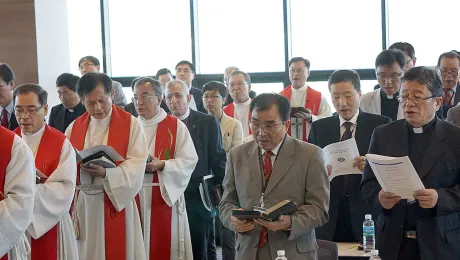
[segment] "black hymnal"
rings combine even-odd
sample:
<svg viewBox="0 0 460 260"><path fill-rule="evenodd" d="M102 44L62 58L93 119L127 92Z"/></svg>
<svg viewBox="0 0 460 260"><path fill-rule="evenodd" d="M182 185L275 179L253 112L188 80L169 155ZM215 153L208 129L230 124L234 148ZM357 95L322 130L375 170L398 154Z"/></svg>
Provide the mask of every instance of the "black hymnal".
<svg viewBox="0 0 460 260"><path fill-rule="evenodd" d="M222 185L220 184L221 178L219 178L213 175L208 175L203 177L202 181L200 184L199 188L202 201L204 205L209 211L214 211L212 210L217 209L222 197L223 191Z"/></svg>
<svg viewBox="0 0 460 260"><path fill-rule="evenodd" d="M251 210L253 211L243 210L233 210L231 215L240 220L252 220L258 218L264 219L270 221L274 221L278 220L281 215L291 215L295 213L298 209L297 204L293 201L285 200L280 202L272 207L263 211L259 211Z"/></svg>

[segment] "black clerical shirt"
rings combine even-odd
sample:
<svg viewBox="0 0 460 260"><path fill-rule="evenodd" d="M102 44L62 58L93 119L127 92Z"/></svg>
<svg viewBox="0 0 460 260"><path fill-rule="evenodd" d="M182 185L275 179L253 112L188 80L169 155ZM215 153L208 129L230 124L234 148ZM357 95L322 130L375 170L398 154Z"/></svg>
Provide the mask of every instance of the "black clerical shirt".
<svg viewBox="0 0 460 260"><path fill-rule="evenodd" d="M397 119L399 104L399 102L397 98L398 94L398 92L397 92L393 95L393 99L388 98L386 93L381 89L380 91L381 101L381 115L383 115L391 118L393 122L394 121L398 120Z"/></svg>

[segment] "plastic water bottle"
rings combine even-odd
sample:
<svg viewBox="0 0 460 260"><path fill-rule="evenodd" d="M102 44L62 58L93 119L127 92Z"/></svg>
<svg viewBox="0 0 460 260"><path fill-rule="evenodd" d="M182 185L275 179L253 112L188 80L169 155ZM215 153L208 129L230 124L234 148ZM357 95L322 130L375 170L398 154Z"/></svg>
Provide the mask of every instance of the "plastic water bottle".
<svg viewBox="0 0 460 260"><path fill-rule="evenodd" d="M372 250L371 253L371 258L370 256L369 260L383 260L378 256L379 252L378 250Z"/></svg>
<svg viewBox="0 0 460 260"><path fill-rule="evenodd" d="M374 222L372 221L372 217L369 213L365 215L365 220L363 223L363 242L364 250L366 253L371 251L375 249L375 233Z"/></svg>
<svg viewBox="0 0 460 260"><path fill-rule="evenodd" d="M285 256L285 251L283 250L278 250L277 253L278 257L274 260L287 260L287 258Z"/></svg>

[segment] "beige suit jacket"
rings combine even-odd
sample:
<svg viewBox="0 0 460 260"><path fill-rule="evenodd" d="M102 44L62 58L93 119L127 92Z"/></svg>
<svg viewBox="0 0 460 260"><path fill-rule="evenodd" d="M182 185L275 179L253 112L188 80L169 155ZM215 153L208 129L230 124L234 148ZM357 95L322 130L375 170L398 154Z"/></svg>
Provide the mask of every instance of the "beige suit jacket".
<svg viewBox="0 0 460 260"><path fill-rule="evenodd" d="M323 153L321 149L316 146L286 136L285 140L278 153L277 158L274 163L272 173L265 192L265 207L268 208L285 199L294 200L299 207L299 211L291 216L292 224L290 231L268 232L269 244L272 259L275 259L277 250L285 250L289 260L305 260L316 259L316 252L317 248L314 229L326 223L328 219L329 197L329 183ZM232 210L240 208L251 210L255 206L260 206L260 201L262 190L262 173L259 148L255 140L238 146L231 150L227 158L226 175L224 181L224 194L219 208L221 221L229 229L234 230L230 221ZM236 245L236 259L256 259L257 247L262 226L256 225L254 229L248 232L238 234Z"/></svg>
<svg viewBox="0 0 460 260"><path fill-rule="evenodd" d="M223 148L227 154L230 150L232 148L243 143L243 131L241 122L236 119L232 118L228 116L223 112L223 114L220 123L222 138L222 139Z"/></svg>

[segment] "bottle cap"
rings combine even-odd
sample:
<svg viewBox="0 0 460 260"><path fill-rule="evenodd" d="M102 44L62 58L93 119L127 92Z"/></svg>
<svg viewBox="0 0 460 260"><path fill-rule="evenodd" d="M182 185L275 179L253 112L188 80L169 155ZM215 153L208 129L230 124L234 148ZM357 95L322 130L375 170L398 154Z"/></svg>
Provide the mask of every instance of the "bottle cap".
<svg viewBox="0 0 460 260"><path fill-rule="evenodd" d="M379 254L379 250L371 250L371 256L378 256Z"/></svg>
<svg viewBox="0 0 460 260"><path fill-rule="evenodd" d="M372 215L370 214L366 214L365 217L366 220L371 220L372 219Z"/></svg>
<svg viewBox="0 0 460 260"><path fill-rule="evenodd" d="M278 256L285 256L285 250L278 250L277 252Z"/></svg>

